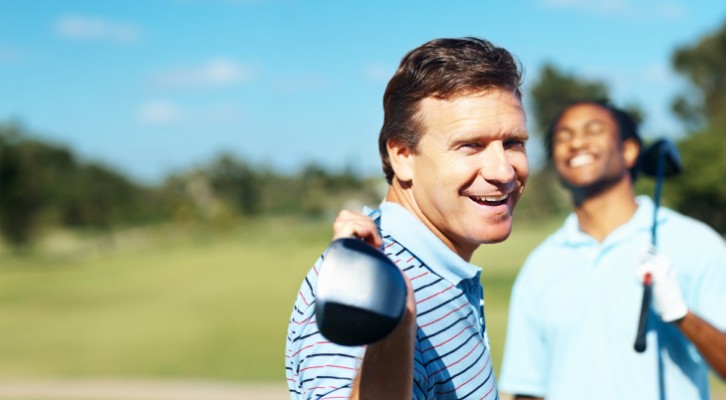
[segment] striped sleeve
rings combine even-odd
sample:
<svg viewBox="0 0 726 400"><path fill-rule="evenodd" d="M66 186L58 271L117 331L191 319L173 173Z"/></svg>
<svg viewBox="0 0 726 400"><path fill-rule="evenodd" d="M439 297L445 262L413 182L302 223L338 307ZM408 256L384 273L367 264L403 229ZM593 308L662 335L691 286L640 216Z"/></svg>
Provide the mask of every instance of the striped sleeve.
<svg viewBox="0 0 726 400"><path fill-rule="evenodd" d="M315 319L315 290L319 268L323 258L321 257L312 268L301 285L289 322L286 349L286 373L289 391L292 399L347 399L350 394L352 382L363 356L364 347L355 347L339 346L328 341L319 333Z"/></svg>

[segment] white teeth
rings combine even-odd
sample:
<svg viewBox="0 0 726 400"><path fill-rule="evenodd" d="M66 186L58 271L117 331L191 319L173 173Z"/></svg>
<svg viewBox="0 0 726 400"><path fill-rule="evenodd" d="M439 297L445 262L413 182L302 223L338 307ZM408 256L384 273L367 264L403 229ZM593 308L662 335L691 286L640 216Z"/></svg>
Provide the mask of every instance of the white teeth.
<svg viewBox="0 0 726 400"><path fill-rule="evenodd" d="M494 197L484 196L472 196L473 199L480 202L498 202L504 200L508 197L508 194L504 194L499 196Z"/></svg>
<svg viewBox="0 0 726 400"><path fill-rule="evenodd" d="M578 167L592 163L594 159L593 155L589 154L581 154L572 158L569 162L569 166L572 167Z"/></svg>

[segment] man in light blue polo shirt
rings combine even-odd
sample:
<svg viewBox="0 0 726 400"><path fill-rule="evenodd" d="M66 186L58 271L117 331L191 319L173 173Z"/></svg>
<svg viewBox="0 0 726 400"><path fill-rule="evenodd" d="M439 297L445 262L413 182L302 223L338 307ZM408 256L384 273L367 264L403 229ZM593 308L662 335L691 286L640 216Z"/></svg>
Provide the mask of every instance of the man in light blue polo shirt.
<svg viewBox="0 0 726 400"><path fill-rule="evenodd" d="M560 229L545 240L527 259L515 282L512 294L500 388L518 398L575 399L709 399L708 375L709 366L722 377L726 376L726 249L722 238L705 224L663 207L658 209L658 249L650 249L654 204L647 196L634 197L632 182L641 146L636 124L628 114L605 103L579 102L565 109L554 122L547 136L548 151L562 182L572 195L574 210ZM646 271L653 274L653 310L649 316L646 352L638 353L633 349L643 292L642 277Z"/></svg>
<svg viewBox="0 0 726 400"><path fill-rule="evenodd" d="M525 145L528 136L519 87L521 78L519 65L509 52L480 38L435 39L408 53L389 83L384 96L384 121L379 138L379 148L385 175L389 186L384 203L370 215L378 225L358 225L360 215L341 213L335 225L336 236L355 235L379 247L403 271L409 286L406 312L402 320L389 336L365 347L349 347L332 344L319 334L315 321L314 306L320 259L302 282L289 324L286 351L286 374L292 399L468 399L498 399L484 320L482 290L479 268L468 263L473 253L481 244L504 241L511 232L513 210L523 192L528 173Z"/></svg>

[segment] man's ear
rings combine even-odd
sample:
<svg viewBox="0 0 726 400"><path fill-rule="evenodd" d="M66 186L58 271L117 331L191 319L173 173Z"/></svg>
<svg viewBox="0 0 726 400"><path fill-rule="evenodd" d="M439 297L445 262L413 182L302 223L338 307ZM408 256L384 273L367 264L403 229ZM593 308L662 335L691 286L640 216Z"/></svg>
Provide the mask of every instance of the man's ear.
<svg viewBox="0 0 726 400"><path fill-rule="evenodd" d="M640 147L635 139L626 139L623 143L622 153L625 161L626 167L629 169L633 168L638 158L640 151Z"/></svg>
<svg viewBox="0 0 726 400"><path fill-rule="evenodd" d="M413 178L413 165L415 158L412 150L400 141L393 139L389 139L387 142L387 150L392 168L396 179L405 182L411 182Z"/></svg>

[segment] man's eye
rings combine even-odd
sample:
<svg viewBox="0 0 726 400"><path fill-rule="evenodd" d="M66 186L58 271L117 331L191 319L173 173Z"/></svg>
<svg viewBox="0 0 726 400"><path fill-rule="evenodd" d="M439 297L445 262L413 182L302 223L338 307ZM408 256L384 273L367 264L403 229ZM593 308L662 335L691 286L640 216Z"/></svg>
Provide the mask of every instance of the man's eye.
<svg viewBox="0 0 726 400"><path fill-rule="evenodd" d="M520 140L514 139L512 140L510 140L505 143L506 148L522 148L525 146L526 142L524 140Z"/></svg>
<svg viewBox="0 0 726 400"><path fill-rule="evenodd" d="M592 127L586 130L586 134L590 136L598 135L604 132L604 128L600 126L596 127Z"/></svg>
<svg viewBox="0 0 726 400"><path fill-rule="evenodd" d="M597 135L602 133L605 131L605 127L602 123L596 122L591 122L593 123L589 123L586 127L585 133L588 135Z"/></svg>
<svg viewBox="0 0 726 400"><path fill-rule="evenodd" d="M566 142L572 139L572 134L569 132L565 131L559 131L554 134L554 141L557 142Z"/></svg>

